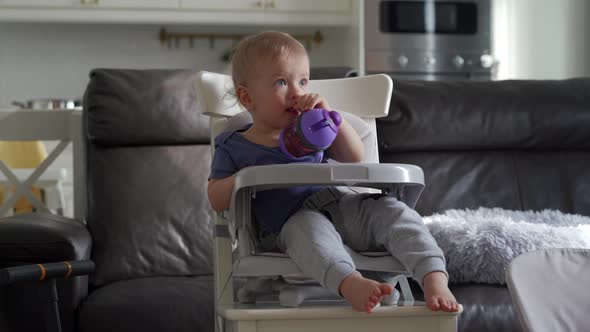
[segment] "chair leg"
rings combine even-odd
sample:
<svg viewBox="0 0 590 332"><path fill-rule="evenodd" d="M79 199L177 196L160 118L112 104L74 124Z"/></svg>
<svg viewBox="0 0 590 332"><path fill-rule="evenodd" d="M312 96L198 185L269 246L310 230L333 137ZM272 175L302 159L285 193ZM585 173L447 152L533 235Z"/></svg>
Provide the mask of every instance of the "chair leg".
<svg viewBox="0 0 590 332"><path fill-rule="evenodd" d="M396 276L392 277L384 277L382 281L390 285L393 289L392 293L386 297L382 298L381 303L383 305L392 305L397 304L398 301L400 297L400 292L395 288L399 281L399 276Z"/></svg>
<svg viewBox="0 0 590 332"><path fill-rule="evenodd" d="M247 278L245 283L238 291L237 295L239 303L252 303L256 302L256 295L260 292L265 290L268 286L267 284L269 280L268 278Z"/></svg>
<svg viewBox="0 0 590 332"><path fill-rule="evenodd" d="M237 292L237 298L240 303L254 303L256 300L256 295L265 294L271 293L273 291L272 278L247 278L244 286L240 288Z"/></svg>
<svg viewBox="0 0 590 332"><path fill-rule="evenodd" d="M280 292L279 297L280 305L288 307L296 307L300 305L303 301L307 299L323 297L330 296L334 296L328 289L318 285L298 285L296 286L285 286Z"/></svg>
<svg viewBox="0 0 590 332"><path fill-rule="evenodd" d="M404 301L407 302L414 302L414 298L410 287L408 282L408 278L406 276L402 276L399 280L402 296Z"/></svg>
<svg viewBox="0 0 590 332"><path fill-rule="evenodd" d="M387 305L392 305L397 303L403 297L404 304L408 304L413 303L414 299L406 276L402 274L392 276L382 276L383 282L384 282L392 286L394 290L390 296L384 297L380 304ZM399 283L401 291L401 293L394 287Z"/></svg>

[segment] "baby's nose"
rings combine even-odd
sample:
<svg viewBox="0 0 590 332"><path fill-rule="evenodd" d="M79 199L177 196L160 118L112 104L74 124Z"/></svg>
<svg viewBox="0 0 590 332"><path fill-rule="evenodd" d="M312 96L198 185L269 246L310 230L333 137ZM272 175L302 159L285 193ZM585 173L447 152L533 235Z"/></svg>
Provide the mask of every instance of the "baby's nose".
<svg viewBox="0 0 590 332"><path fill-rule="evenodd" d="M304 94L302 90L297 88L294 88L291 92L291 98L295 100L296 100L303 96Z"/></svg>

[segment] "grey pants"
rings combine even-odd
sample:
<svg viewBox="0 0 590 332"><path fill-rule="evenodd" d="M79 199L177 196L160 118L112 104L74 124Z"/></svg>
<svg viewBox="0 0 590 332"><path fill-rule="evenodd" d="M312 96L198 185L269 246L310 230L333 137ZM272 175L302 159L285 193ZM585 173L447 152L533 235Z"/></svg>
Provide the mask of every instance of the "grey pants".
<svg viewBox="0 0 590 332"><path fill-rule="evenodd" d="M290 217L283 227L277 239L277 246L291 257L304 274L311 277L338 295L339 286L343 279L355 271L355 267L351 257L344 248L343 242L356 252L386 250L393 256L398 259L421 285L424 276L430 272L439 271L446 273L444 255L427 229L418 213L393 197L377 194L359 194L343 188L327 188L309 197L300 210Z"/></svg>

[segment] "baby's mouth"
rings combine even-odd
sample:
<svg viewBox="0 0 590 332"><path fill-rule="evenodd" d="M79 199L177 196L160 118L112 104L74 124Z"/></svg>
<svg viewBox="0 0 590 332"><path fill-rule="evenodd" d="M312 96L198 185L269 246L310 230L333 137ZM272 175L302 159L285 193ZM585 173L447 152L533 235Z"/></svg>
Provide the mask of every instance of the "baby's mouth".
<svg viewBox="0 0 590 332"><path fill-rule="evenodd" d="M287 108L286 111L289 112L297 112L297 110L295 108L291 107L289 108Z"/></svg>

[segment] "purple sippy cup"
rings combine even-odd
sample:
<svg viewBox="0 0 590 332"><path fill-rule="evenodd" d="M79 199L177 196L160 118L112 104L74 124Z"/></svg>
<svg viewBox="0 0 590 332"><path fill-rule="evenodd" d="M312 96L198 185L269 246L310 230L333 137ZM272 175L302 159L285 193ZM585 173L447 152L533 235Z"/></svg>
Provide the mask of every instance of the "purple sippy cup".
<svg viewBox="0 0 590 332"><path fill-rule="evenodd" d="M325 150L332 144L338 132L338 128L342 120L340 114L335 111L330 111L323 109L314 109L301 113L297 118L294 124L283 129L280 134L279 140L281 152L292 158L297 158L312 153Z"/></svg>

